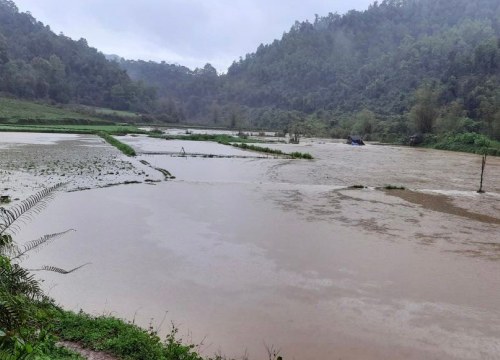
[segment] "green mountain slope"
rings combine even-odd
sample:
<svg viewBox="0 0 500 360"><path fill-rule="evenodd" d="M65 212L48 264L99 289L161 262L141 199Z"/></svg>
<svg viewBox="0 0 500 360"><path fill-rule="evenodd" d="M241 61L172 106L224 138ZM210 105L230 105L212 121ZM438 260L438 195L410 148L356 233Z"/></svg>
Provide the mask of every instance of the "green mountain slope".
<svg viewBox="0 0 500 360"><path fill-rule="evenodd" d="M85 39L74 41L63 35L55 35L49 27L39 22L28 13L20 13L12 0L0 0L0 91L23 99L40 99L60 103L74 103L128 110L143 111L150 109L155 98L154 89L132 81L127 74L115 63L110 62L94 48L89 47Z"/></svg>
<svg viewBox="0 0 500 360"><path fill-rule="evenodd" d="M193 71L176 65L121 61L121 65L136 79L155 84L164 101L182 109L188 118L207 123L237 123L257 126L286 128L297 122L322 130L329 129L338 134L353 131L364 133L391 133L398 134L414 132L474 131L500 138L500 3L496 0L385 0L380 3L376 2L363 12L352 11L342 16L334 14L316 18L314 22L297 22L281 39L267 45L260 45L256 51L233 63L226 74L218 76L209 66ZM421 117L427 110L428 119Z"/></svg>

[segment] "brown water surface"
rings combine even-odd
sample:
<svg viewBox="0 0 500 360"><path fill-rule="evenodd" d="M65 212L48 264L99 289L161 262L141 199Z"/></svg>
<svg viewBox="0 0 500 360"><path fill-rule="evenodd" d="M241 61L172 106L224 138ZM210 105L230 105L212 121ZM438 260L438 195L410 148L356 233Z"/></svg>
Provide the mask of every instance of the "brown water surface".
<svg viewBox="0 0 500 360"><path fill-rule="evenodd" d="M49 294L70 309L119 315L147 325L152 317L158 324L167 310L167 322L173 320L194 343L204 340L200 350L207 356L219 351L230 356L241 356L247 349L251 359L266 359L265 345L279 347L285 359L494 359L500 357L500 226L498 222L500 194L500 158L488 158L485 182L486 194L477 194L481 157L465 154L384 146L353 147L323 140L312 140L300 145L269 144L285 151L310 151L317 160L171 158L167 156L142 156L153 166L169 169L178 179L153 185L142 184L61 194L18 235L25 239L70 228L79 230L28 259L30 267L44 264L71 267L89 261L93 264L67 277L44 273ZM402 185L412 191L388 194L375 188L387 184ZM163 145L144 138L129 140L139 150ZM368 186L360 191L346 188L356 183Z"/></svg>

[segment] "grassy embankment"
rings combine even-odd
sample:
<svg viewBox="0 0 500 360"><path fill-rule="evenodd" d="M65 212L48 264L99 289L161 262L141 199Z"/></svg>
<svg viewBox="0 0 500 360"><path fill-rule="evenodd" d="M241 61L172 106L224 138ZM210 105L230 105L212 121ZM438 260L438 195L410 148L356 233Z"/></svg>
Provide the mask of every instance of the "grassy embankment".
<svg viewBox="0 0 500 360"><path fill-rule="evenodd" d="M91 115L89 115L59 107L18 100L0 98L0 132L29 132L54 133L93 134L98 135L128 156L135 156L135 151L129 146L112 137L112 135L118 135L146 133L133 125L118 125L110 121ZM136 116L132 113L119 112L123 116ZM104 112L106 109L97 109L94 113ZM109 112L115 114L114 110L107 110Z"/></svg>
<svg viewBox="0 0 500 360"><path fill-rule="evenodd" d="M96 133L107 142L111 145L115 147L119 150L124 154L128 156L136 156L136 153L134 149L130 146L118 140L114 137L108 133L103 131Z"/></svg>
<svg viewBox="0 0 500 360"><path fill-rule="evenodd" d="M88 134L95 134L99 132L105 132L114 135L120 135L145 133L145 132L132 125L117 125L113 124L101 125L68 125L64 124L56 125L20 125L14 124L12 125L0 124L0 131L5 132L29 132L52 133Z"/></svg>
<svg viewBox="0 0 500 360"><path fill-rule="evenodd" d="M149 329L143 329L133 324L111 316L103 316L95 317L82 312L77 313L59 310L56 315L58 321L54 329L56 334L62 339L78 343L89 349L110 353L122 359L133 360L202 360L203 358L194 350L195 346L183 344L177 337L177 329L173 327L163 342L157 332L151 325Z"/></svg>
<svg viewBox="0 0 500 360"><path fill-rule="evenodd" d="M96 125L109 124L110 122L96 116L89 115L74 111L61 107L27 101L4 98L0 98L0 123L4 124L27 125L25 124L36 125L44 125L78 124L83 125L94 124Z"/></svg>
<svg viewBox="0 0 500 360"><path fill-rule="evenodd" d="M100 136L111 145L115 147L127 156L135 156L136 154L133 148L128 145L123 143L111 135L120 135L145 133L134 126L112 125L4 125L0 124L0 132L28 132L51 133L91 134Z"/></svg>
<svg viewBox="0 0 500 360"><path fill-rule="evenodd" d="M293 159L305 159L309 160L313 159L312 155L308 153L294 152L290 153L286 153L280 150L271 148L258 146L245 143L237 144L239 143L235 143L230 145L241 149L254 151L263 153L267 153L280 156L289 157Z"/></svg>
<svg viewBox="0 0 500 360"><path fill-rule="evenodd" d="M10 308L5 310L15 313L22 307L23 315L30 318L19 323L15 329L8 326L9 324L0 318L0 359L5 360L29 359L34 360L84 360L80 356L58 345L59 341L69 341L78 344L87 349L103 352L113 355L120 359L133 360L205 360L195 350L195 346L191 344L184 344L177 334L177 329L173 327L168 335L163 340L154 328L144 329L130 322L111 316L92 316L83 312L76 313L64 310L54 304L53 300L46 298L41 301L21 295L16 295L16 301L22 301L22 303L8 302ZM8 293L0 291L0 297L8 297ZM0 315L4 310L0 308Z"/></svg>
<svg viewBox="0 0 500 360"><path fill-rule="evenodd" d="M257 143L263 143L261 141L254 139L222 134L217 135L207 134L190 134L188 135L163 136L155 135L152 136L157 137L165 138L168 140L177 140L200 141L210 141L219 143L219 144L231 146L246 150L286 157L296 159L314 159L309 153L303 153L297 152L287 153L277 149L255 145L252 144Z"/></svg>
<svg viewBox="0 0 500 360"><path fill-rule="evenodd" d="M153 133L152 137L156 137L163 138L167 140L173 140L196 141L205 141L216 142L220 144L227 145L234 142L247 143L260 143L261 141L254 139L224 134L197 134L175 135L154 135Z"/></svg>

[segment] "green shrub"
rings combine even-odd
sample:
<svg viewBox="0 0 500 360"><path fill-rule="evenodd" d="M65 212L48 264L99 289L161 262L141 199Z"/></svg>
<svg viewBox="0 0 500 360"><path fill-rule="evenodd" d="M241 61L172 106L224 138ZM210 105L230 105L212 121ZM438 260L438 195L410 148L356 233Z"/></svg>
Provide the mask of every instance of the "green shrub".
<svg viewBox="0 0 500 360"><path fill-rule="evenodd" d="M292 158L303 159L313 159L313 157L312 155L308 153L293 152L289 154Z"/></svg>
<svg viewBox="0 0 500 360"><path fill-rule="evenodd" d="M438 136L437 135L427 136L424 143L424 146L442 150L447 150L492 155L497 157L500 153L500 142L489 139L487 136L481 134L470 132L472 133L449 134Z"/></svg>

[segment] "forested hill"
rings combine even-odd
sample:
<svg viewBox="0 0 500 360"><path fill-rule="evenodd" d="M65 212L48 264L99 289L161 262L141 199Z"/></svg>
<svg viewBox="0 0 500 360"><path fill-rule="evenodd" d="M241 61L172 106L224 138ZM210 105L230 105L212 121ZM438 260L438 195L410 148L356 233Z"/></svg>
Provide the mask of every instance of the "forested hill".
<svg viewBox="0 0 500 360"><path fill-rule="evenodd" d="M191 70L181 65L116 59L109 61L83 39L74 41L62 34L58 35L27 13L20 13L12 0L0 0L0 94L29 99L41 99L58 103L75 103L152 113L151 121L178 122L188 121L220 126L245 127L251 126L326 135L341 136L354 132L368 137L388 140L415 132L442 134L446 133L479 132L500 140L500 2L496 0L387 0L373 3L366 11L351 11L344 15L330 14L310 22L296 22L281 39L258 47L255 53L249 54L232 64L227 73L221 75L209 64L199 69Z"/></svg>
<svg viewBox="0 0 500 360"><path fill-rule="evenodd" d="M296 23L282 39L266 46L260 46L257 52L234 64L229 69L228 78L234 99L252 106L272 105L309 112L322 108L343 111L354 111L367 107L378 112L388 114L399 113L409 108L413 92L427 79L445 86L444 101L464 95L491 76L498 75L500 60L498 45L500 30L500 2L495 0L390 0L379 4L375 3L365 12L352 11L344 16L330 14L325 17L317 17L313 23ZM464 98L467 108L475 117L477 109L474 104Z"/></svg>
<svg viewBox="0 0 500 360"><path fill-rule="evenodd" d="M139 111L149 110L155 98L154 89L132 81L124 70L115 63L110 62L94 48L89 47L85 39L75 41L63 35L55 35L49 27L39 22L28 13L20 13L14 2L9 0L0 0L0 92L5 94L27 99L42 99L60 103L76 103Z"/></svg>
<svg viewBox="0 0 500 360"><path fill-rule="evenodd" d="M267 45L260 45L255 53L247 55L232 65L226 75L217 76L210 66L192 71L181 66L146 62L121 62L133 78L153 82L167 102L182 107L188 117L214 123L248 123L259 126L287 126L292 122L299 122L340 132L358 131L364 133L376 132L401 133L415 131L480 131L500 138L500 2L496 0L386 0L372 5L365 11L352 11L342 16L334 14L316 18L313 22L297 22L281 39ZM429 117L422 120L421 114L427 111Z"/></svg>

